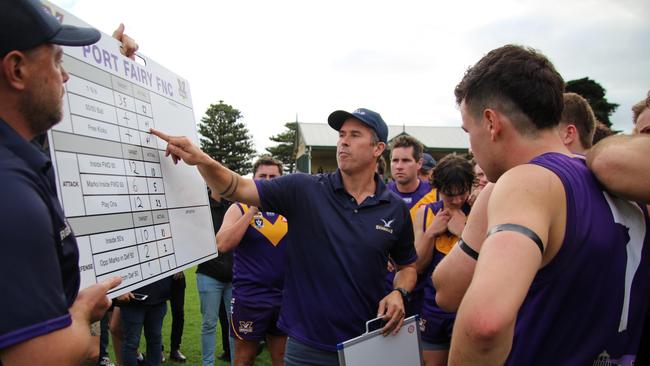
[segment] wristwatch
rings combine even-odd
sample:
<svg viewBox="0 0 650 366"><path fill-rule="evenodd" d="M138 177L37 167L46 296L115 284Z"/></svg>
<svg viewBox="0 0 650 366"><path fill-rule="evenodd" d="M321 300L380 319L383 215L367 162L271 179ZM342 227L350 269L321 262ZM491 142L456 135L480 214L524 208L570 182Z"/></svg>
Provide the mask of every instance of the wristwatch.
<svg viewBox="0 0 650 366"><path fill-rule="evenodd" d="M399 288L394 288L393 291L397 291L401 294L404 304L408 303L410 300L410 293L406 290L404 288L398 287Z"/></svg>

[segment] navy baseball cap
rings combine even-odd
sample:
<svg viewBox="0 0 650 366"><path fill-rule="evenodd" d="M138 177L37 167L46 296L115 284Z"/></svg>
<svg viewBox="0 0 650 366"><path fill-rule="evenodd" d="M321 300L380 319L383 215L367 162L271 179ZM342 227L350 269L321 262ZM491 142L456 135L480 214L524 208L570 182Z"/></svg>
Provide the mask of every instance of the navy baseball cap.
<svg viewBox="0 0 650 366"><path fill-rule="evenodd" d="M423 159L422 167L421 169L425 171L429 171L435 167L436 163L435 159L429 154L427 153L423 153L422 159Z"/></svg>
<svg viewBox="0 0 650 366"><path fill-rule="evenodd" d="M335 130L339 131L342 125L347 119L353 118L362 122L375 131L380 141L387 143L388 127L382 118L379 113L363 108L359 108L351 113L342 110L338 110L330 114L328 118L328 124Z"/></svg>
<svg viewBox="0 0 650 366"><path fill-rule="evenodd" d="M0 57L14 50L29 50L46 43L70 46L83 46L96 43L101 37L101 33L97 30L92 28L85 28L61 24L44 6L39 0L0 0Z"/></svg>

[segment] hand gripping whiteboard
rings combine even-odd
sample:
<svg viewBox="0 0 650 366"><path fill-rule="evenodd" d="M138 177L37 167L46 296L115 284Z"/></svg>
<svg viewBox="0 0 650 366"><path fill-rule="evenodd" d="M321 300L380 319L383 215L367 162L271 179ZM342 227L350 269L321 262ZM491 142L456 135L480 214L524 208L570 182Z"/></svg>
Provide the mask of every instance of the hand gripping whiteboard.
<svg viewBox="0 0 650 366"><path fill-rule="evenodd" d="M185 135L198 143L190 90L187 81L142 55L143 64L122 56L119 51L120 43L105 33L95 45L80 47L64 47L63 65L70 77L65 87L63 120L48 133L49 148L55 172L57 192L68 222L76 236L80 253L79 264L82 289L111 276L122 276L123 283L109 294L111 298L135 289L217 256L216 245L205 183L195 168L182 164L174 168L170 159L164 157L165 144L149 133L149 128L157 128L173 135ZM45 0L42 5L64 24L83 26L90 25Z"/></svg>
<svg viewBox="0 0 650 366"><path fill-rule="evenodd" d="M420 339L419 320L419 316L416 315L406 319L397 335L393 335L383 336L380 329L369 331L369 325L382 318L370 319L366 324L366 333L337 345L340 366L393 366L397 365L402 366L419 366L423 365L421 356L422 352Z"/></svg>

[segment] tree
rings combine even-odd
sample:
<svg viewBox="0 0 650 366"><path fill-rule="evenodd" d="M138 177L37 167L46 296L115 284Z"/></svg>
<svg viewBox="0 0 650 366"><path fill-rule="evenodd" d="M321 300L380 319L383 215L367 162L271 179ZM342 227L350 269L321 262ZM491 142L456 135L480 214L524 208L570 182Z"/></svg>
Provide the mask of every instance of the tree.
<svg viewBox="0 0 650 366"><path fill-rule="evenodd" d="M237 122L242 116L240 111L225 103L219 100L219 104L211 104L207 110L205 115L201 120L198 130L201 136L200 141L201 149L213 158L226 166L233 171L243 175L249 173L252 169L251 161L255 154L252 138L243 122Z"/></svg>
<svg viewBox="0 0 650 366"><path fill-rule="evenodd" d="M296 157L295 154L295 142L297 131L297 122L289 122L285 124L287 130L269 138L269 139L279 144L275 145L277 146L265 148L270 154L284 163L284 168L287 173L293 173L294 171Z"/></svg>
<svg viewBox="0 0 650 366"><path fill-rule="evenodd" d="M572 92L580 95L588 101L597 119L609 127L611 127L612 124L608 117L618 108L619 104L609 103L605 96L606 91L600 84L593 80L586 77L581 79L571 80L566 83L566 92Z"/></svg>

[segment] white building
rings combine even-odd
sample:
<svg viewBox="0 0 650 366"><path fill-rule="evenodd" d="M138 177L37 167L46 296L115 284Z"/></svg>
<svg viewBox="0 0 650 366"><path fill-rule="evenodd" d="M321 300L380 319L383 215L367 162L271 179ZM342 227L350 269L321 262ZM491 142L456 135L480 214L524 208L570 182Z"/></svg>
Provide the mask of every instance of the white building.
<svg viewBox="0 0 650 366"><path fill-rule="evenodd" d="M337 166L335 153L338 133L325 123L310 123L298 122L296 148L297 171L308 173L331 172L335 171ZM469 150L469 139L467 134L459 127L419 126L406 126L388 125L389 131L388 137L389 141L402 134L407 134L416 138L424 145L425 150L437 160L452 152L465 153Z"/></svg>

